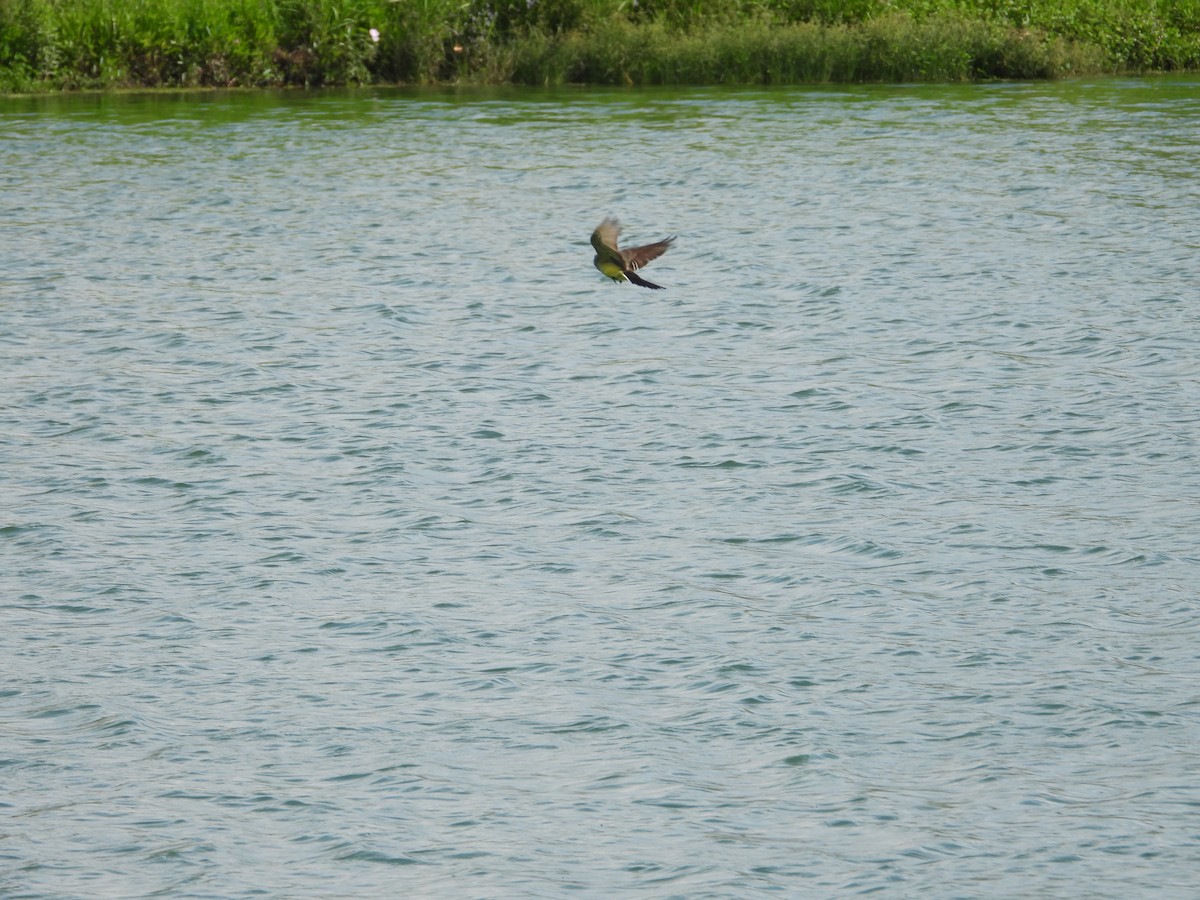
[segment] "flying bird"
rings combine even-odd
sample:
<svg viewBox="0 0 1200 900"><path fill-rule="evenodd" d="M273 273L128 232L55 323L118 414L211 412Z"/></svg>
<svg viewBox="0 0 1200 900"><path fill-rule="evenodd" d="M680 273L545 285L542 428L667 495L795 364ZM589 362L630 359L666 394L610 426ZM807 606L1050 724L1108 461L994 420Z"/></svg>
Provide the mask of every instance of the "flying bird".
<svg viewBox="0 0 1200 900"><path fill-rule="evenodd" d="M628 281L643 287L659 290L664 288L640 277L635 272L667 251L675 239L673 235L658 242L623 250L618 249L618 240L621 230L619 222L612 217L604 219L591 235L591 243L597 253L592 263L601 273L617 282Z"/></svg>

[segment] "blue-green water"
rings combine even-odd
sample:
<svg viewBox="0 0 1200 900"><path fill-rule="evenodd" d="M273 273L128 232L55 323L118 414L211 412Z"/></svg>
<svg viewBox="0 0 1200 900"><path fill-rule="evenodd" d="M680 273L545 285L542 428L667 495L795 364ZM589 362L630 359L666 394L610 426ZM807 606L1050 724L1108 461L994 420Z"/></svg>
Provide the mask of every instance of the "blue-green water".
<svg viewBox="0 0 1200 900"><path fill-rule="evenodd" d="M990 896L1191 897L1200 866L1200 81L1178 80L754 91L134 95L0 100L0 895L16 897L509 897ZM592 268L588 233L608 213L622 217L630 244L678 232L677 246L643 272L666 292L609 283Z"/></svg>

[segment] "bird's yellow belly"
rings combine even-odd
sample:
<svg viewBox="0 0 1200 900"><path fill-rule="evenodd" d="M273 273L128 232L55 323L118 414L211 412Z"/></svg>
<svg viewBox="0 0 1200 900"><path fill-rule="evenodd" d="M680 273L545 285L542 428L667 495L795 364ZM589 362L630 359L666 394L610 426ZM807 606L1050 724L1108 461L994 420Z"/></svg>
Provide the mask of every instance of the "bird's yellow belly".
<svg viewBox="0 0 1200 900"><path fill-rule="evenodd" d="M621 267L610 261L605 260L598 263L597 267L604 275L617 281L622 281L626 279Z"/></svg>

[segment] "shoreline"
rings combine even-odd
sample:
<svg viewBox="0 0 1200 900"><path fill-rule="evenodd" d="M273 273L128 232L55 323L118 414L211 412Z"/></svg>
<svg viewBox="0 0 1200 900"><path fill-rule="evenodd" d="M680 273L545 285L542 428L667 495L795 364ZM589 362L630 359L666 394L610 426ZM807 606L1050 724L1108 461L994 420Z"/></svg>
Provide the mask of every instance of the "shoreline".
<svg viewBox="0 0 1200 900"><path fill-rule="evenodd" d="M666 0L625 3L616 0L428 0L425 4L354 0L336 7L318 0L247 5L231 0L145 0L135 6L112 0L14 0L0 9L0 94L22 94L131 89L237 89L340 86L568 86L726 86L1035 80L1113 75L1145 75L1200 71L1200 10L1186 2L1067 0L1055 4L1040 0L1001 5L985 0L862 0L838 4L824 0L760 0Z"/></svg>

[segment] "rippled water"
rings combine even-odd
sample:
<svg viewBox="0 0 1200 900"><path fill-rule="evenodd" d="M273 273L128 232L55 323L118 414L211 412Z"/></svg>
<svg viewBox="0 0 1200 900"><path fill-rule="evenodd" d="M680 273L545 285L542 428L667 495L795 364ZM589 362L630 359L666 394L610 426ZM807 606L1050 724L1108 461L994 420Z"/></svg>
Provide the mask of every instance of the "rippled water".
<svg viewBox="0 0 1200 900"><path fill-rule="evenodd" d="M0 100L0 832L0 893L9 896L835 896L1191 896L1200 866L1200 262L1200 81L1177 80L753 91L234 94L94 96ZM623 217L631 243L679 232L677 247L645 271L665 292L608 283L591 267L590 229L607 213Z"/></svg>

